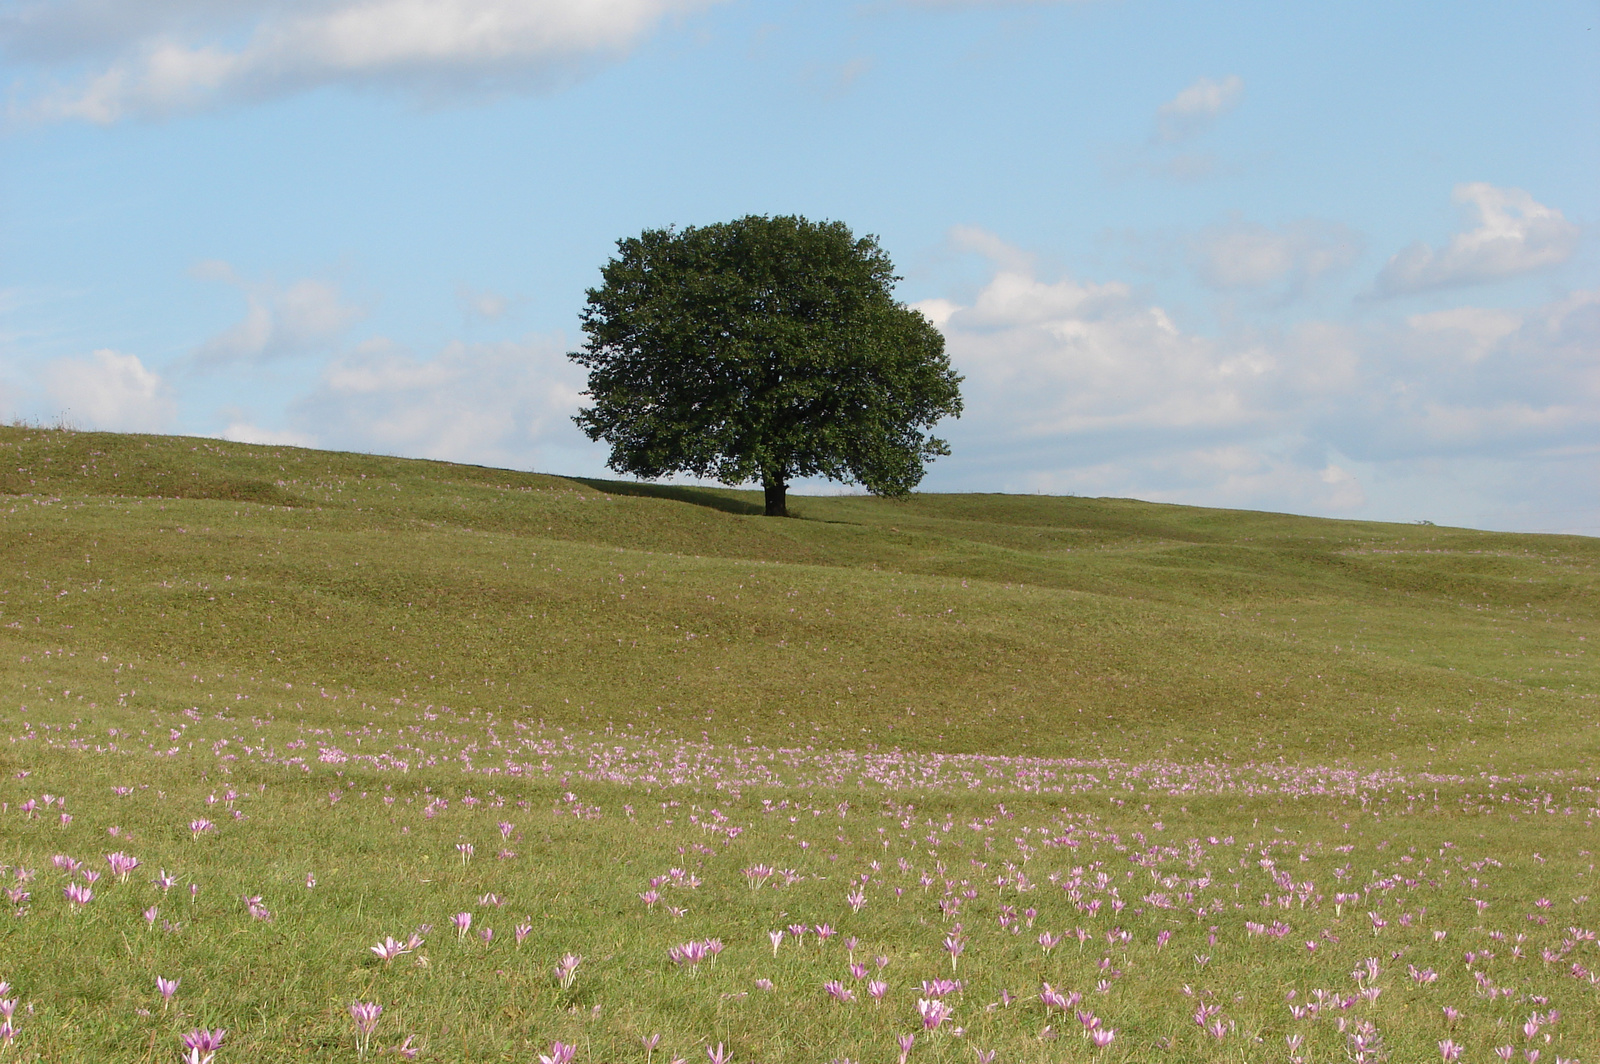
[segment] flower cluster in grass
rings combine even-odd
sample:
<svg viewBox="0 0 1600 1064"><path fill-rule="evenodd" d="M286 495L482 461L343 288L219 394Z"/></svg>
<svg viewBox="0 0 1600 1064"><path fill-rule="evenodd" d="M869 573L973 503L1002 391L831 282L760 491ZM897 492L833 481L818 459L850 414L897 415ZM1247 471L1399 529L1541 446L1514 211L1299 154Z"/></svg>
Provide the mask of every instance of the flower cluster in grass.
<svg viewBox="0 0 1600 1064"><path fill-rule="evenodd" d="M24 717L6 739L12 748L86 752L130 758L188 758L200 742L229 770L287 770L309 776L332 767L336 778L349 774L404 777L426 770L486 786L589 783L626 787L710 789L735 795L748 791L880 790L889 794L1133 799L1222 797L1355 800L1362 808L1414 812L1444 803L1464 812L1502 811L1596 818L1600 798L1593 773L1582 767L1518 773L1450 771L1275 761L1190 762L1165 758L1055 758L906 751L739 746L656 735L582 732L477 710L462 712L434 705L398 709L360 703L353 708L366 722L332 727L266 714L242 717L226 712L148 713L148 727L105 726L77 717L58 725ZM566 791L552 809L580 819L597 818L601 811ZM246 818L237 791L208 795L207 814L220 803L232 822ZM219 823L202 814L187 821L195 841L218 831ZM465 867L476 855L475 842L456 842L456 855ZM425 807L429 816L448 808L450 799L438 795ZM35 819L51 808L43 795L28 812ZM343 787L326 792L330 805L343 799ZM501 842L510 840L511 825L499 823ZM1558 803L1557 791L1577 800ZM56 815L71 823L64 807Z"/></svg>
<svg viewBox="0 0 1600 1064"><path fill-rule="evenodd" d="M164 1032L188 1059L292 1060L307 1044L343 1045L351 1055L450 1061L461 1052L590 1061L706 1058L744 1061L1025 1059L1182 1061L1230 1056L1289 1060L1582 1060L1600 1040L1600 959L1589 881L1597 812L1590 784L1495 777L1436 800L1416 774L1388 774L1389 786L1317 793L1167 786L1210 776L1202 764L1056 796L1028 787L886 785L875 760L839 753L857 778L723 789L717 765L689 784L550 781L458 763L408 771L320 761L310 771L230 745L159 756L77 750L26 740L9 746L31 766L0 782L0 822L12 844L2 869L11 908L0 927L11 987L0 993L4 1042L43 1059L72 1059L67 1047L96 1046L89 1060L134 1060ZM100 960L78 972L48 962L65 949ZM497 860L463 859L480 847L504 847Z"/></svg>

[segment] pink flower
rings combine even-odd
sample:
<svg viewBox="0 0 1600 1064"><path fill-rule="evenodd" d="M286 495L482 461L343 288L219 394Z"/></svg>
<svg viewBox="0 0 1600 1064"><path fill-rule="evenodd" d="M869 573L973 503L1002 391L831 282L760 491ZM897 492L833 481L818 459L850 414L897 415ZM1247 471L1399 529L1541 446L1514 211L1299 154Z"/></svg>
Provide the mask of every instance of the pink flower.
<svg viewBox="0 0 1600 1064"><path fill-rule="evenodd" d="M915 1041L915 1033L908 1033L897 1037L897 1042L899 1049L899 1064L906 1064L911 1050Z"/></svg>
<svg viewBox="0 0 1600 1064"><path fill-rule="evenodd" d="M175 994L181 981L181 977L177 979L168 979L158 976L156 980L157 988L163 1000L163 1007L164 1011Z"/></svg>
<svg viewBox="0 0 1600 1064"><path fill-rule="evenodd" d="M719 1042L714 1050L708 1047L707 1054L711 1064L728 1064L732 1059L732 1050L725 1051L722 1043Z"/></svg>
<svg viewBox="0 0 1600 1064"><path fill-rule="evenodd" d="M198 1028L181 1035L181 1043L188 1051L184 1058L185 1064L210 1064L216 1051L220 1048L227 1030L220 1028L213 1030Z"/></svg>
<svg viewBox="0 0 1600 1064"><path fill-rule="evenodd" d="M116 852L106 856L110 870L120 882L125 882L128 876L140 863L138 859L120 852Z"/></svg>
<svg viewBox="0 0 1600 1064"><path fill-rule="evenodd" d="M671 960L680 966L687 965L692 971L697 970L696 966L703 960L712 955L708 942L694 940L681 945L669 948L668 953Z"/></svg>
<svg viewBox="0 0 1600 1064"><path fill-rule="evenodd" d="M1096 1048L1105 1048L1110 1045L1116 1035L1115 1029L1098 1027L1088 1032L1090 1039Z"/></svg>
<svg viewBox="0 0 1600 1064"><path fill-rule="evenodd" d="M842 1003L853 1003L855 999L854 992L837 980L832 980L824 983L824 990L836 1000Z"/></svg>
<svg viewBox="0 0 1600 1064"><path fill-rule="evenodd" d="M952 1011L943 1001L937 999L918 999L917 1007L925 1030L935 1030L950 1016Z"/></svg>
<svg viewBox="0 0 1600 1064"><path fill-rule="evenodd" d="M553 1041L548 1054L539 1053L539 1061L543 1064L572 1064L577 1046L563 1043L559 1041Z"/></svg>
<svg viewBox="0 0 1600 1064"><path fill-rule="evenodd" d="M452 917L452 922L458 933L458 938L463 938L469 930L472 922L472 914L469 912L459 912Z"/></svg>
<svg viewBox="0 0 1600 1064"><path fill-rule="evenodd" d="M956 967L958 959L964 949L965 944L959 932L946 937L943 944L945 949L950 955L953 972Z"/></svg>
<svg viewBox="0 0 1600 1064"><path fill-rule="evenodd" d="M377 1025L383 1009L380 1004L373 1002L361 1002L357 1001L349 1007L349 1012L356 1027L356 1035L358 1060L364 1058L369 1047L372 1035Z"/></svg>
<svg viewBox="0 0 1600 1064"><path fill-rule="evenodd" d="M1458 1060L1462 1055L1464 1047L1447 1038L1438 1042L1438 1046L1442 1060L1448 1063Z"/></svg>

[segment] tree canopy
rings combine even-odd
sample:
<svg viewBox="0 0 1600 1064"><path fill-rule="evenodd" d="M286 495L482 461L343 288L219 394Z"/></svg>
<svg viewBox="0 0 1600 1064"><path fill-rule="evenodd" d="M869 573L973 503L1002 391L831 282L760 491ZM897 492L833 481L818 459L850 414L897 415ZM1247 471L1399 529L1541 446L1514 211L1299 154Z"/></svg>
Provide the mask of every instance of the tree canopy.
<svg viewBox="0 0 1600 1064"><path fill-rule="evenodd" d="M948 363L942 335L921 313L895 301L893 265L872 236L858 238L841 222L812 222L796 216L751 216L703 227L653 229L618 241L618 253L602 269L603 285L588 291L581 321L588 342L568 357L589 369L588 393L594 402L574 419L590 438L611 444L610 468L647 479L682 471L732 484L762 481L768 515L787 515L786 492L791 479L816 476L861 485L877 495L904 496L921 481L926 461L950 453L947 444L923 431L961 411L960 379Z"/></svg>

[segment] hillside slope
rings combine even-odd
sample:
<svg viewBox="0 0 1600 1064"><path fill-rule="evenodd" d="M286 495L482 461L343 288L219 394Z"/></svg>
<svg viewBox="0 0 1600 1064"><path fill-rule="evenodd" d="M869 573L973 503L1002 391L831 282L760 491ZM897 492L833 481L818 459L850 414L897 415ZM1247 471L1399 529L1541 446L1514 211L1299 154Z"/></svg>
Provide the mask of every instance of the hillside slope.
<svg viewBox="0 0 1600 1064"><path fill-rule="evenodd" d="M582 480L430 462L195 439L0 428L0 718L24 719L29 702L81 703L83 716L137 723L149 709L205 705L205 681L226 676L260 714L334 718L368 704L483 708L569 726L634 728L732 742L1046 754L1366 760L1446 767L1579 765L1597 755L1597 540L1329 520L1103 499L927 494L900 502L861 497L795 498L796 521L759 517L759 493Z"/></svg>

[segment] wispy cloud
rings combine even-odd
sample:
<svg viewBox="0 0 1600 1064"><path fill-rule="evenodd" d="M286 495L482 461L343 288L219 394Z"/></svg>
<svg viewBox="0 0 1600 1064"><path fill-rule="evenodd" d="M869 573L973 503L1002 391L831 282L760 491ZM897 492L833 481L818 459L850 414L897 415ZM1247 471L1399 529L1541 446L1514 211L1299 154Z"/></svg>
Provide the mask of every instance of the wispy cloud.
<svg viewBox="0 0 1600 1064"><path fill-rule="evenodd" d="M1142 174L1179 182L1195 182L1211 177L1223 167L1212 153L1197 147L1194 143L1222 117L1237 107L1244 96L1244 81L1239 75L1229 75L1219 80L1202 76L1158 107L1153 117L1151 131L1143 144L1124 145L1107 153L1105 164L1109 173L1119 176Z"/></svg>
<svg viewBox="0 0 1600 1064"><path fill-rule="evenodd" d="M1247 220L1236 214L1224 222L1201 230L1188 241L1188 258L1191 266L1202 283L1218 291L1256 291L1276 288L1283 299L1294 298L1321 277L1346 269L1359 257L1365 243L1361 235L1346 226L1306 219L1274 227Z"/></svg>
<svg viewBox="0 0 1600 1064"><path fill-rule="evenodd" d="M513 305L513 300L506 296L490 290L476 290L463 285L457 288L457 298L464 315L469 319L496 320L505 315Z"/></svg>
<svg viewBox="0 0 1600 1064"><path fill-rule="evenodd" d="M1159 143L1170 144L1193 136L1211 126L1216 119L1234 109L1243 97L1245 82L1237 75L1230 75L1220 80L1202 76L1157 109L1153 139Z"/></svg>
<svg viewBox="0 0 1600 1064"><path fill-rule="evenodd" d="M13 85L13 115L45 120L77 119L101 123L275 97L327 85L398 88L426 95L543 87L569 77L593 63L621 53L670 16L706 7L721 0L139 0L24 0L0 14L0 41L15 63L26 64L41 76L30 85Z"/></svg>
<svg viewBox="0 0 1600 1064"><path fill-rule="evenodd" d="M1436 249L1418 241L1392 257L1377 277L1373 288L1376 295L1390 297L1499 280L1558 265L1570 259L1579 245L1579 227L1564 217L1561 211L1538 203L1527 191L1515 188L1501 188L1485 183L1469 183L1456 186L1452 197L1476 217L1475 227L1456 234L1445 247Z"/></svg>
<svg viewBox="0 0 1600 1064"><path fill-rule="evenodd" d="M203 342L192 354L193 365L209 369L227 363L265 360L321 350L339 339L348 327L366 315L365 307L346 301L335 284L315 279L300 279L283 286L271 281L251 281L243 278L226 262L212 261L200 264L193 273L201 279L218 281L239 289L246 296L246 313L236 324Z"/></svg>

